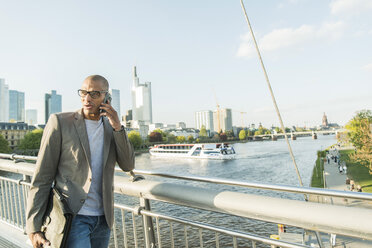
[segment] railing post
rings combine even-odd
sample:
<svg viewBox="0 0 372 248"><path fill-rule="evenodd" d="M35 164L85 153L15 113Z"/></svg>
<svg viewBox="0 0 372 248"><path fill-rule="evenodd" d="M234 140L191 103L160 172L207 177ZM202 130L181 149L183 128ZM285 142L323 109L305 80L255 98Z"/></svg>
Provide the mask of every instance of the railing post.
<svg viewBox="0 0 372 248"><path fill-rule="evenodd" d="M154 229L153 224L152 217L142 215L142 216L144 231L146 246L146 248L154 248L156 247ZM140 204L141 208L146 210L151 211L150 202L149 200L144 198L140 198Z"/></svg>
<svg viewBox="0 0 372 248"><path fill-rule="evenodd" d="M25 175L23 173L23 181L25 182L29 182L27 183L31 182L31 176Z"/></svg>

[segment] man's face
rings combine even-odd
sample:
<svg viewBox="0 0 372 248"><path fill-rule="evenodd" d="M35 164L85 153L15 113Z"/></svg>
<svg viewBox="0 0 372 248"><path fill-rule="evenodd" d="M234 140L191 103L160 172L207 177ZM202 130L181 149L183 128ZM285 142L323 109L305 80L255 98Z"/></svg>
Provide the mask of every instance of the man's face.
<svg viewBox="0 0 372 248"><path fill-rule="evenodd" d="M83 110L85 115L95 114L95 115L99 113L99 108L104 99L106 94L102 91L106 91L108 90L101 81L84 80L81 90L84 90L89 92L94 91L100 91L99 96L95 98L88 94L87 93L84 97L81 93L81 101L83 106Z"/></svg>

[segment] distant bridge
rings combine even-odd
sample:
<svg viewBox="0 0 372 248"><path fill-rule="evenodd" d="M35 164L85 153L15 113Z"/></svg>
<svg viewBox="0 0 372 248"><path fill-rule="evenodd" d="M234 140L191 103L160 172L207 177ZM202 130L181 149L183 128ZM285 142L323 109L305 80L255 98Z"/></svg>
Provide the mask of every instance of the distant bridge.
<svg viewBox="0 0 372 248"><path fill-rule="evenodd" d="M297 136L298 137L312 136L314 140L318 138L316 137L320 134L325 135L334 135L344 131L343 129L339 129L335 130L322 130L312 131L292 132L287 132L286 134L282 133L271 134L267 134L259 135L249 136L250 139L255 140L267 140L271 139L272 140L276 140L279 138L284 138L285 135L287 135L287 137L293 139L291 140L295 140Z"/></svg>

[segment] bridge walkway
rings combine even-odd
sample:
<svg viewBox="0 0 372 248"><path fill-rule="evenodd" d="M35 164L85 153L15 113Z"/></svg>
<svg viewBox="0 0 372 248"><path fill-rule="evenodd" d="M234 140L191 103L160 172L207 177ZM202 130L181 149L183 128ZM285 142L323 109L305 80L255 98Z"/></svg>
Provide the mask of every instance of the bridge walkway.
<svg viewBox="0 0 372 248"><path fill-rule="evenodd" d="M27 242L29 240L28 239L27 235L22 232L18 229L8 224L1 221L0 224L0 248L32 248L31 244Z"/></svg>

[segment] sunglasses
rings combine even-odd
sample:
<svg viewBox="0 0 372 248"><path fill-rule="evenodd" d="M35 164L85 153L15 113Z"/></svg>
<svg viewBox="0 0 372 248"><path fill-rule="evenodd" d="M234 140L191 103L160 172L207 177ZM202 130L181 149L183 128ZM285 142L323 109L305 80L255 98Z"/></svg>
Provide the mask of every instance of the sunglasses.
<svg viewBox="0 0 372 248"><path fill-rule="evenodd" d="M88 94L94 99L96 99L100 97L102 93L108 93L108 91L88 91L80 89L78 90L78 94L80 97L84 97L88 95Z"/></svg>

